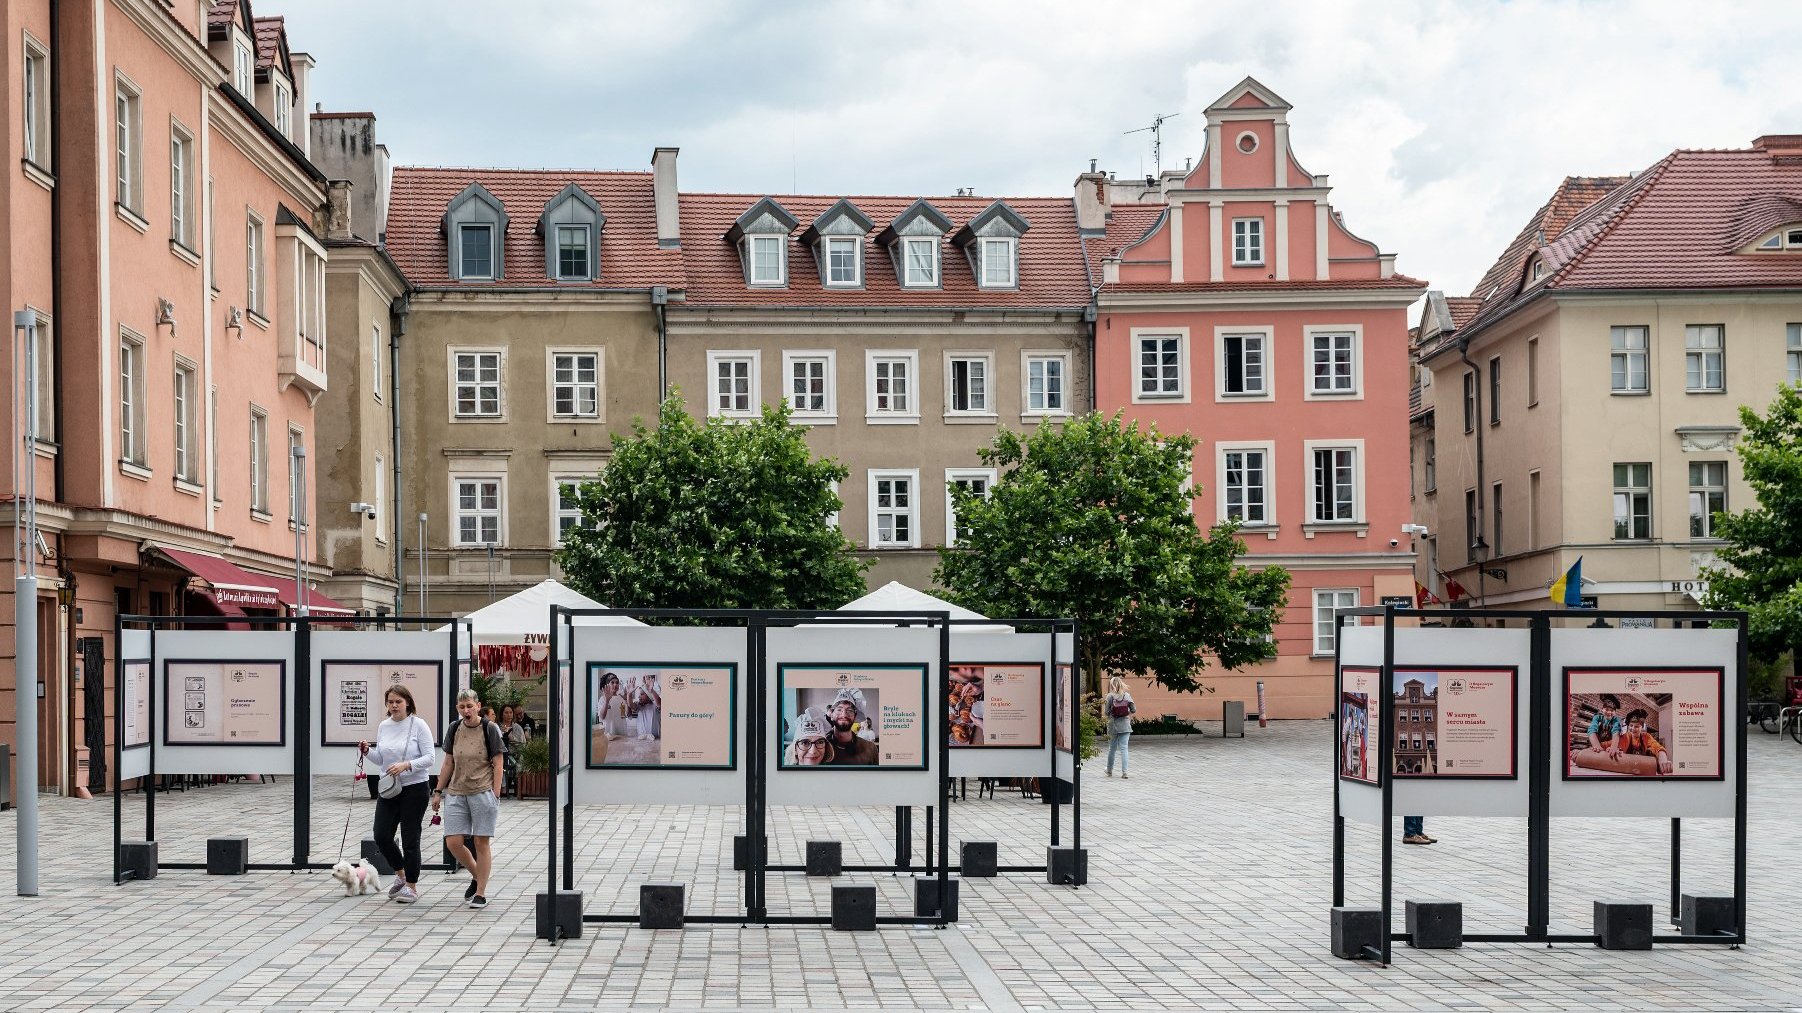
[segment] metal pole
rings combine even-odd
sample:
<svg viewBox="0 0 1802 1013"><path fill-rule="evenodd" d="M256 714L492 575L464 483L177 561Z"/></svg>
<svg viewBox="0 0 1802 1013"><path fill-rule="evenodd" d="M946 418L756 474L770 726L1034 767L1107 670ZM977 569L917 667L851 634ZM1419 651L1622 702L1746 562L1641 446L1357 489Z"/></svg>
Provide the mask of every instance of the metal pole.
<svg viewBox="0 0 1802 1013"><path fill-rule="evenodd" d="M1331 768L1333 772L1333 839L1332 906L1345 906L1345 825L1340 803L1342 781L1340 774L1343 744L1342 707L1343 679L1341 667L1341 649L1344 627L1343 616L1334 613L1334 682L1332 695L1333 737L1333 760Z"/></svg>
<svg viewBox="0 0 1802 1013"><path fill-rule="evenodd" d="M35 314L27 309L16 312L13 322L22 339L24 368L15 372L21 378L25 404L22 416L24 435L20 437L21 417L17 401L13 404L15 571L15 638L16 784L17 810L16 833L18 896L33 897L38 895L38 677L36 548L37 544L35 474Z"/></svg>
<svg viewBox="0 0 1802 1013"><path fill-rule="evenodd" d="M1381 701L1382 738L1379 744L1379 775L1382 787L1382 847L1381 851L1382 923L1381 964L1386 967L1392 962L1392 905L1393 883L1393 807L1394 721L1393 691L1395 643L1394 606L1384 606L1383 659L1380 684L1371 696L1372 702Z"/></svg>
<svg viewBox="0 0 1802 1013"><path fill-rule="evenodd" d="M1529 765L1528 866L1528 924L1525 931L1531 941L1544 941L1549 933L1550 806L1549 799L1553 748L1550 655L1550 620L1543 615L1530 619L1529 712Z"/></svg>
<svg viewBox="0 0 1802 1013"><path fill-rule="evenodd" d="M294 566L295 570L295 616L308 616L308 596L304 580L304 567L306 558L304 532L306 525L302 510L305 499L305 478L306 450L303 442L296 438L291 448L291 466L294 470L293 491L291 506L291 516L294 522L295 536Z"/></svg>
<svg viewBox="0 0 1802 1013"><path fill-rule="evenodd" d="M1681 845L1682 837L1681 818L1673 817L1670 821L1670 902L1669 919L1673 924L1680 923L1681 903Z"/></svg>

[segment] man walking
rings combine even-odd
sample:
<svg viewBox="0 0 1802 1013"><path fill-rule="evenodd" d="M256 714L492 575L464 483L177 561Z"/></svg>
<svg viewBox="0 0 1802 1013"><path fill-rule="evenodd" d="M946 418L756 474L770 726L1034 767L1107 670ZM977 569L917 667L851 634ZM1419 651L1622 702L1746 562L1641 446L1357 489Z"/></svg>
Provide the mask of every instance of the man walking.
<svg viewBox="0 0 1802 1013"><path fill-rule="evenodd" d="M495 833L499 794L502 788L504 742L498 726L482 718L479 697L473 689L465 689L458 694L457 707L460 718L445 733L439 791L434 792L433 806L435 813L442 804L446 845L458 862L471 870L472 882L465 894L470 908L481 909L487 905L486 893L492 866L491 839ZM465 838L473 839L473 854Z"/></svg>

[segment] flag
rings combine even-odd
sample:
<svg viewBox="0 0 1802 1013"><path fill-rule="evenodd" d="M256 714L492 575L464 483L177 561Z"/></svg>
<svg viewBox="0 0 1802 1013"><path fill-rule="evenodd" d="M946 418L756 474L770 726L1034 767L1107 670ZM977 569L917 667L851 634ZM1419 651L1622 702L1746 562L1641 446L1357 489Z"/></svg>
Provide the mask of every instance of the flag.
<svg viewBox="0 0 1802 1013"><path fill-rule="evenodd" d="M1443 604L1442 600L1416 579L1415 583L1416 589L1415 593L1417 608L1423 609L1430 605Z"/></svg>
<svg viewBox="0 0 1802 1013"><path fill-rule="evenodd" d="M1567 572L1551 584L1550 597L1554 603L1573 608L1582 606L1581 593L1582 578L1581 573L1582 558L1580 555Z"/></svg>
<svg viewBox="0 0 1802 1013"><path fill-rule="evenodd" d="M1464 587L1453 578L1447 577L1446 584L1447 596L1449 600L1454 602L1464 597L1468 597L1468 593Z"/></svg>

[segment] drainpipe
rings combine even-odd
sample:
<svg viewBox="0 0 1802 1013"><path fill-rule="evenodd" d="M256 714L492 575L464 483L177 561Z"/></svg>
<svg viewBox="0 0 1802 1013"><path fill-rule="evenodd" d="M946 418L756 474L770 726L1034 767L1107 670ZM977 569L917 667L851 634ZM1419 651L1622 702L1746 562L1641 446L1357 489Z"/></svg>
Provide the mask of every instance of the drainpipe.
<svg viewBox="0 0 1802 1013"><path fill-rule="evenodd" d="M1083 310L1083 318L1087 325L1088 337L1088 354L1087 358L1088 408L1092 410L1098 408L1098 397L1096 387L1097 330L1099 313L1098 292L1092 292L1090 304Z"/></svg>
<svg viewBox="0 0 1802 1013"><path fill-rule="evenodd" d="M392 470L391 557L396 588L394 615L403 615L406 587L402 517L404 501L403 471L400 426L400 339L404 335L409 307L407 299L404 295L393 300L390 306L390 385L389 398L391 429L390 461Z"/></svg>
<svg viewBox="0 0 1802 1013"><path fill-rule="evenodd" d="M1477 564L1480 601L1487 607L1486 594L1486 558L1478 558L1478 549L1486 550L1484 502L1486 495L1482 400L1483 378L1480 368L1468 356L1469 338L1465 336L1459 339L1460 358L1473 376L1473 411L1472 426L1476 439L1475 541L1467 549Z"/></svg>
<svg viewBox="0 0 1802 1013"><path fill-rule="evenodd" d="M668 287L659 285L651 287L650 298L657 316L658 346L659 406L668 395L669 390L668 377L668 340L667 321Z"/></svg>

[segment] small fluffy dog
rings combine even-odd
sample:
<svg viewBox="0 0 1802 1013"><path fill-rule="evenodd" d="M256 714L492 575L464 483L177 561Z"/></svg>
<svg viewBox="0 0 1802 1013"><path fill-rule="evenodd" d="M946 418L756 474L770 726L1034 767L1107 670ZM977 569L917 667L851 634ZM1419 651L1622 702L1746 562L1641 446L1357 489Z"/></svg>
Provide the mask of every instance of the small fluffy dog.
<svg viewBox="0 0 1802 1013"><path fill-rule="evenodd" d="M376 873L368 864L361 860L341 860L332 867L331 877L343 885L346 897L379 892Z"/></svg>

